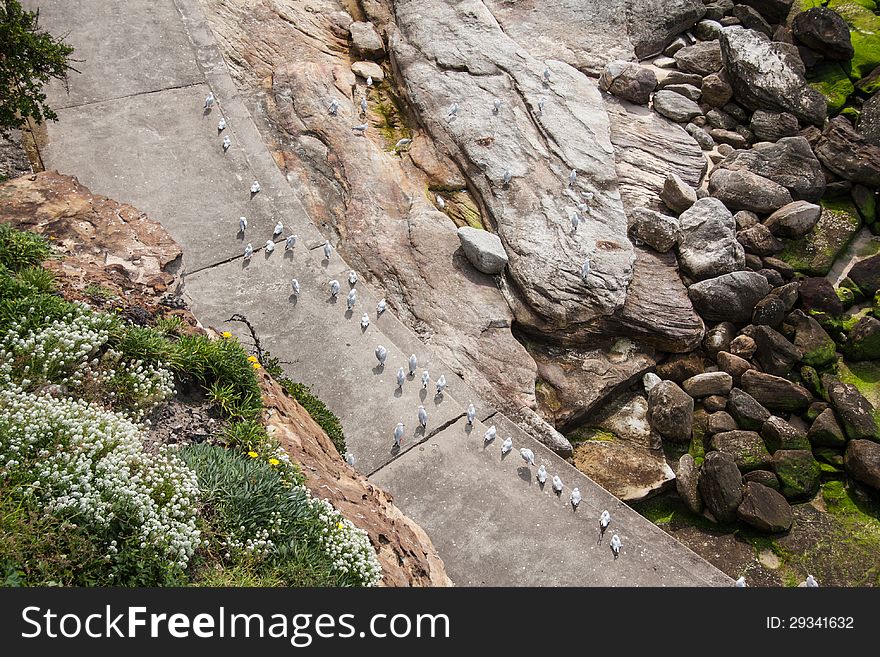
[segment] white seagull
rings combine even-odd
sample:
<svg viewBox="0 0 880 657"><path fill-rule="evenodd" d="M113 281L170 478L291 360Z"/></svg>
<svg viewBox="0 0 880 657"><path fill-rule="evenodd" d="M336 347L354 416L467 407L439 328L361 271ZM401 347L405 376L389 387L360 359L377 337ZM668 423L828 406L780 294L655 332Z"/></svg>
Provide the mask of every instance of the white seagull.
<svg viewBox="0 0 880 657"><path fill-rule="evenodd" d="M421 383L422 381L423 389L426 389L428 384L430 381L429 372L425 369L422 374Z"/></svg>
<svg viewBox="0 0 880 657"><path fill-rule="evenodd" d="M437 195L436 198L436 203L438 207L441 211L445 208L446 204L444 199L439 195Z"/></svg>
<svg viewBox="0 0 880 657"><path fill-rule="evenodd" d="M330 104L328 110L328 114L332 115L336 115L338 110L339 105L339 101L337 99L333 99Z"/></svg>
<svg viewBox="0 0 880 657"><path fill-rule="evenodd" d="M540 115L541 113L542 115L545 102L545 98L541 97L538 102L538 111Z"/></svg>
<svg viewBox="0 0 880 657"><path fill-rule="evenodd" d="M459 110L459 106L457 102L454 102L451 107L449 112L447 116L449 117L453 117L457 115Z"/></svg>
<svg viewBox="0 0 880 657"><path fill-rule="evenodd" d="M377 316L381 315L385 311L387 306L384 298L382 298L377 304L376 313L377 311Z"/></svg>
<svg viewBox="0 0 880 657"><path fill-rule="evenodd" d="M409 358L408 364L409 368L409 374L414 375L417 369L418 364L418 360L415 354L412 354Z"/></svg>
<svg viewBox="0 0 880 657"><path fill-rule="evenodd" d="M528 448L520 448L520 454L523 459L527 465L531 466L535 466L534 454L532 450Z"/></svg>
<svg viewBox="0 0 880 657"><path fill-rule="evenodd" d="M250 190L251 194L255 194L259 192L261 189L259 182L255 180L252 184L250 188Z"/></svg>
<svg viewBox="0 0 880 657"><path fill-rule="evenodd" d="M621 541L618 535L614 534L611 539L610 546L614 554L614 559L618 558L620 551L621 545Z"/></svg>
<svg viewBox="0 0 880 657"><path fill-rule="evenodd" d="M227 126L226 127L226 122L224 118L221 118L218 122L217 128L218 132L222 132Z"/></svg>
<svg viewBox="0 0 880 657"><path fill-rule="evenodd" d="M589 258L586 258L582 266L580 274L582 281L586 281L590 273L591 269L590 262Z"/></svg>
<svg viewBox="0 0 880 657"><path fill-rule="evenodd" d="M246 218L242 216L239 220L239 232L243 233L247 230L248 223Z"/></svg>
<svg viewBox="0 0 880 657"><path fill-rule="evenodd" d="M577 509L581 501L582 497L579 488L575 487L572 491L570 497L570 503L575 510Z"/></svg>
<svg viewBox="0 0 880 657"><path fill-rule="evenodd" d="M294 247L298 238L298 235L289 235L285 241L285 250L292 250Z"/></svg>
<svg viewBox="0 0 880 657"><path fill-rule="evenodd" d="M486 443L491 442L495 438L497 431L495 425L491 425L487 430L484 435L484 442Z"/></svg>
<svg viewBox="0 0 880 657"><path fill-rule="evenodd" d="M384 366L385 361L387 356L387 351L385 347L381 345L378 345L375 351L375 355L378 361L380 366Z"/></svg>
<svg viewBox="0 0 880 657"><path fill-rule="evenodd" d="M213 93L209 92L205 99L204 104L204 109L209 109L213 107L215 100Z"/></svg>
<svg viewBox="0 0 880 657"><path fill-rule="evenodd" d="M336 298L340 290L340 283L334 279L329 282L329 288L331 297Z"/></svg>
<svg viewBox="0 0 880 657"><path fill-rule="evenodd" d="M542 464L538 469L536 476L537 481L538 480L539 484L543 486L546 483L548 476L545 465Z"/></svg>
<svg viewBox="0 0 880 657"><path fill-rule="evenodd" d="M576 231L580 222L580 216L578 212L574 212L571 216L571 225L573 230Z"/></svg>
<svg viewBox="0 0 880 657"><path fill-rule="evenodd" d="M501 452L503 456L512 451L513 447L513 442L511 437L506 437L501 446Z"/></svg>
<svg viewBox="0 0 880 657"><path fill-rule="evenodd" d="M360 323L362 330L366 330L368 327L370 323L369 315L365 312L362 316Z"/></svg>
<svg viewBox="0 0 880 657"><path fill-rule="evenodd" d="M369 74L366 78L366 85L369 87L371 87L373 83L372 77Z"/></svg>
<svg viewBox="0 0 880 657"><path fill-rule="evenodd" d="M229 149L231 145L231 141L230 136L226 135L223 140L222 143L222 147L224 151L224 152L228 150Z"/></svg>
<svg viewBox="0 0 880 657"><path fill-rule="evenodd" d="M329 260L332 252L332 247L329 240L327 240L324 245L323 247L323 251L324 257L325 259Z"/></svg>
<svg viewBox="0 0 880 657"><path fill-rule="evenodd" d="M266 241L265 248L266 253L270 253L274 251L275 247L274 242L270 239Z"/></svg>
<svg viewBox="0 0 880 657"><path fill-rule="evenodd" d="M351 311L355 305L357 298L357 294L355 289L351 289L347 296L347 310Z"/></svg>
<svg viewBox="0 0 880 657"><path fill-rule="evenodd" d="M735 582L733 586L741 588L743 587L747 587L746 581L744 576L740 576Z"/></svg>
<svg viewBox="0 0 880 657"><path fill-rule="evenodd" d="M545 68L543 72L543 76L544 80L548 82L550 81L551 73L549 67L545 67Z"/></svg>
<svg viewBox="0 0 880 657"><path fill-rule="evenodd" d="M493 113L496 114L499 112L502 102L499 98L495 98L493 102Z"/></svg>
<svg viewBox="0 0 880 657"><path fill-rule="evenodd" d="M402 138L395 144L394 151L395 153L403 147L408 145L412 143L412 139L408 138Z"/></svg>
<svg viewBox="0 0 880 657"><path fill-rule="evenodd" d="M399 367L397 374L397 382L398 388L402 388L404 384L405 380L405 372L403 367Z"/></svg>
<svg viewBox="0 0 880 657"><path fill-rule="evenodd" d="M600 515L599 521L600 535L600 542L611 521L611 516L607 510L603 510L603 511Z"/></svg>
<svg viewBox="0 0 880 657"><path fill-rule="evenodd" d="M366 114L367 112L368 107L366 97L362 96L360 103L360 105L362 113Z"/></svg>
<svg viewBox="0 0 880 657"><path fill-rule="evenodd" d="M419 405L418 410L418 417L420 425L424 428L426 428L428 417L427 412L423 405Z"/></svg>
<svg viewBox="0 0 880 657"><path fill-rule="evenodd" d="M552 485L553 489L557 494L561 494L563 487L563 483L558 475L554 475L552 479Z"/></svg>
<svg viewBox="0 0 880 657"><path fill-rule="evenodd" d="M352 127L352 130L359 133L363 135L368 128L368 123L363 123Z"/></svg>
<svg viewBox="0 0 880 657"><path fill-rule="evenodd" d="M404 425L402 422L398 422L394 430L394 436L395 446L399 447L404 434Z"/></svg>
<svg viewBox="0 0 880 657"><path fill-rule="evenodd" d="M252 244L248 243L245 248L244 253L244 257L247 261L248 260L252 257L253 251Z"/></svg>
<svg viewBox="0 0 880 657"><path fill-rule="evenodd" d="M357 283L358 279L358 275L357 274L354 270L350 270L348 274L348 280L349 284L353 286Z"/></svg>
<svg viewBox="0 0 880 657"><path fill-rule="evenodd" d="M819 587L817 580L809 573L805 581L806 587L815 588Z"/></svg>
<svg viewBox="0 0 880 657"><path fill-rule="evenodd" d="M473 404L470 403L467 410L467 424L472 425L474 421L476 414L476 410Z"/></svg>
<svg viewBox="0 0 880 657"><path fill-rule="evenodd" d="M574 169L572 169L569 174L568 183L570 187L574 185L576 183L577 175L577 171Z"/></svg>
<svg viewBox="0 0 880 657"><path fill-rule="evenodd" d="M293 293L294 296L297 297L299 296L301 289L300 284L296 278L294 278L291 282L291 286Z"/></svg>
<svg viewBox="0 0 880 657"><path fill-rule="evenodd" d="M273 237L275 237L280 236L283 231L283 223L280 221L278 221L275 226L273 232Z"/></svg>
<svg viewBox="0 0 880 657"><path fill-rule="evenodd" d="M442 395L444 390L446 386L446 381L445 376L441 374L437 381L436 380L436 385L437 395Z"/></svg>
<svg viewBox="0 0 880 657"><path fill-rule="evenodd" d="M503 185L508 185L512 179L512 173L510 169L506 169L503 175Z"/></svg>

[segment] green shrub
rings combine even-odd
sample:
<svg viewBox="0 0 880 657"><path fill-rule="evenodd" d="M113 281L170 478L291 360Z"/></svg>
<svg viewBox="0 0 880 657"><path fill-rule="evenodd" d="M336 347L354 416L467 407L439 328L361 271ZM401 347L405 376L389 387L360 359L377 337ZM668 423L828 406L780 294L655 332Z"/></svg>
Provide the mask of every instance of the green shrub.
<svg viewBox="0 0 880 657"><path fill-rule="evenodd" d="M26 231L20 231L7 224L0 223L0 263L9 270L16 273L27 267L38 266L51 255L51 249L46 239L41 235Z"/></svg>
<svg viewBox="0 0 880 657"><path fill-rule="evenodd" d="M303 384L294 382L286 378L282 378L280 382L283 388L301 405L325 432L336 447L339 453L343 455L347 453L345 437L340 419L318 398L312 394L309 387Z"/></svg>

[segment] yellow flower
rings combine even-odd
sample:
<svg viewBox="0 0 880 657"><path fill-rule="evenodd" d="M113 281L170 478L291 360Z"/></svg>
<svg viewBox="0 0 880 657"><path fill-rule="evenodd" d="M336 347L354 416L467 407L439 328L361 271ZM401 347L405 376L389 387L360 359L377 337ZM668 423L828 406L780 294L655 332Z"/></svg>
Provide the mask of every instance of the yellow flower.
<svg viewBox="0 0 880 657"><path fill-rule="evenodd" d="M280 462L278 459L274 458L270 458L268 461L270 465L276 466L280 464Z"/></svg>
<svg viewBox="0 0 880 657"><path fill-rule="evenodd" d="M257 362L253 362L252 365L252 366L254 370L258 370L261 369L261 365Z"/></svg>
<svg viewBox="0 0 880 657"><path fill-rule="evenodd" d="M257 452L253 451L249 451L247 454L248 456L252 458L256 458L259 456Z"/></svg>
<svg viewBox="0 0 880 657"><path fill-rule="evenodd" d="M252 363L256 363L258 360L256 356L252 355L248 357L247 360Z"/></svg>
<svg viewBox="0 0 880 657"><path fill-rule="evenodd" d="M231 332L225 331L221 333L221 337L224 338L231 338L232 336Z"/></svg>
<svg viewBox="0 0 880 657"><path fill-rule="evenodd" d="M337 528L341 530L344 529L344 526L342 522L338 522L337 524Z"/></svg>

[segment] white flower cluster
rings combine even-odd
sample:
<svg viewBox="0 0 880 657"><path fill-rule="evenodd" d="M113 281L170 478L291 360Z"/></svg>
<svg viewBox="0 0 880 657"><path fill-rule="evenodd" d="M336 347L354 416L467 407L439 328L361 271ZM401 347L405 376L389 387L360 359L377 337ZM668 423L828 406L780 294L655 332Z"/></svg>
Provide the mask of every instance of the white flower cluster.
<svg viewBox="0 0 880 657"><path fill-rule="evenodd" d="M160 403L174 394L174 375L161 365L155 367L138 360L128 362L123 360L123 354L109 348L101 362L101 367L93 373L97 381L105 387L117 390L123 390L133 398L128 400L133 415L137 420ZM110 392L108 396L111 402L116 400L117 392Z"/></svg>
<svg viewBox="0 0 880 657"><path fill-rule="evenodd" d="M162 448L157 456L144 451L138 428L127 418L83 401L33 394L10 386L0 391L0 477L14 481L29 480L33 482L24 492L34 496L50 511L73 515L79 525L88 526L93 534L109 531L120 523L135 532L141 548L151 548L181 568L185 568L200 539L196 523L196 501L198 490L196 475L169 451ZM108 554L116 555L117 544L108 540Z"/></svg>
<svg viewBox="0 0 880 657"><path fill-rule="evenodd" d="M312 497L310 491L306 490L310 504L324 525L320 541L324 550L332 557L334 568L344 573L352 573L357 579L363 586L374 586L380 581L382 573L381 568L367 533L345 518L327 500Z"/></svg>

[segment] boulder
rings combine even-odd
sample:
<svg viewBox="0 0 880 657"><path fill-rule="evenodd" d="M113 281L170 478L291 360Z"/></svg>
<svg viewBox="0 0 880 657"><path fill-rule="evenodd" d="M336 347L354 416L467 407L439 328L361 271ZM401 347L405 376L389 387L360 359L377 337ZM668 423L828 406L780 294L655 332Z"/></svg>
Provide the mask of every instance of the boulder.
<svg viewBox="0 0 880 657"><path fill-rule="evenodd" d="M722 322L711 328L707 331L703 343L703 347L710 357L715 357L721 351L729 351L732 340L736 337L736 327L731 323L727 321Z"/></svg>
<svg viewBox="0 0 880 657"><path fill-rule="evenodd" d="M719 351L716 357L718 367L723 371L731 375L734 385L738 385L742 376L747 370L752 369L752 365L745 359L725 351Z"/></svg>
<svg viewBox="0 0 880 657"><path fill-rule="evenodd" d="M798 238L807 234L818 222L822 210L821 206L802 200L798 200L784 206L775 211L763 223L774 236L782 238Z"/></svg>
<svg viewBox="0 0 880 657"><path fill-rule="evenodd" d="M653 101L653 107L656 112L678 123L685 123L695 117L702 115L702 111L697 103L675 92L663 89L654 94Z"/></svg>
<svg viewBox="0 0 880 657"><path fill-rule="evenodd" d="M675 383L671 381L663 381L651 388L648 394L649 419L652 427L663 437L674 442L688 442L691 438L694 409L694 400Z"/></svg>
<svg viewBox="0 0 880 657"><path fill-rule="evenodd" d="M630 213L630 234L642 241L655 250L662 253L671 250L678 240L680 232L678 219L647 208L635 208Z"/></svg>
<svg viewBox="0 0 880 657"><path fill-rule="evenodd" d="M381 66L371 61L356 61L351 64L351 71L356 75L364 79L370 77L375 82L382 82L384 79L384 72Z"/></svg>
<svg viewBox="0 0 880 657"><path fill-rule="evenodd" d="M693 187L684 182L676 173L670 173L666 178L660 196L661 199L670 210L679 214L689 209L697 200L696 192Z"/></svg>
<svg viewBox="0 0 880 657"><path fill-rule="evenodd" d="M784 137L797 136L799 129L799 123L797 117L787 112L771 112L763 110L756 110L751 117L750 128L758 141L774 142Z"/></svg>
<svg viewBox="0 0 880 657"><path fill-rule="evenodd" d="M623 60L613 60L606 64L599 79L600 88L630 102L640 105L644 105L648 103L651 93L657 88L657 79L653 69L641 66L637 63Z"/></svg>
<svg viewBox="0 0 880 657"><path fill-rule="evenodd" d="M713 139L705 129L693 123L688 123L686 127L686 131L700 147L703 151L711 150L716 146Z"/></svg>
<svg viewBox="0 0 880 657"><path fill-rule="evenodd" d="M781 324L784 318L785 308L784 302L772 293L757 303L752 316L752 324L760 326L766 326L775 328Z"/></svg>
<svg viewBox="0 0 880 657"><path fill-rule="evenodd" d="M847 437L851 440L862 439L878 439L878 429L874 417L874 409L872 405L858 390L854 385L843 383L831 375L824 375L821 380L830 402L840 419Z"/></svg>
<svg viewBox="0 0 880 657"><path fill-rule="evenodd" d="M720 30L721 26L718 22L728 14L732 9L734 5L733 0L714 0L706 4L705 20L710 21L717 24ZM701 39L706 38L698 35L696 31L704 21L700 21L695 29L695 34ZM714 38L718 38L719 32Z"/></svg>
<svg viewBox="0 0 880 657"><path fill-rule="evenodd" d="M754 470L743 474L743 482L755 482L772 489L778 491L780 487L779 481L775 474L768 470Z"/></svg>
<svg viewBox="0 0 880 657"><path fill-rule="evenodd" d="M736 271L692 284L688 289L688 295L698 313L706 320L715 321L745 322L750 320L753 308L770 290L770 286L766 278L759 273L747 271Z"/></svg>
<svg viewBox="0 0 880 657"><path fill-rule="evenodd" d="M747 5L753 8L771 24L780 24L784 23L792 10L793 0L740 0L739 4ZM795 0L799 3L803 0Z"/></svg>
<svg viewBox="0 0 880 657"><path fill-rule="evenodd" d="M880 16L874 11L876 3L869 0L832 0L828 5L845 20L849 29L849 36L854 52L851 60L846 63L849 74L854 80L868 76L880 63L880 45L876 36L880 33Z"/></svg>
<svg viewBox="0 0 880 657"><path fill-rule="evenodd" d="M836 360L836 346L834 341L815 319L800 310L795 310L790 313L786 319L786 324L794 330L793 346L802 353L802 362L813 367L821 367L829 364Z"/></svg>
<svg viewBox="0 0 880 657"><path fill-rule="evenodd" d="M721 201L729 208L750 210L759 213L769 213L792 201L792 197L787 189L771 180L750 172L742 170L730 170L722 168L723 162L718 168L714 169L709 180L709 193Z"/></svg>
<svg viewBox="0 0 880 657"><path fill-rule="evenodd" d="M799 298L799 289L800 285L798 281L793 281L773 289L772 293L783 301L786 312L791 311L794 306L797 302ZM772 259L765 259L765 265L767 261Z"/></svg>
<svg viewBox="0 0 880 657"><path fill-rule="evenodd" d="M844 351L848 359L856 361L880 359L880 320L865 314L849 331Z"/></svg>
<svg viewBox="0 0 880 657"><path fill-rule="evenodd" d="M743 247L745 252L760 256L768 256L783 250L783 245L764 224L760 223L737 233L736 239Z"/></svg>
<svg viewBox="0 0 880 657"><path fill-rule="evenodd" d="M674 58L680 70L705 76L719 71L723 64L722 59L721 46L718 40L699 42L675 52Z"/></svg>
<svg viewBox="0 0 880 657"><path fill-rule="evenodd" d="M690 352L682 354L672 354L662 363L657 365L656 372L663 380L671 380L680 385L686 380L704 372L703 360L698 352Z"/></svg>
<svg viewBox="0 0 880 657"><path fill-rule="evenodd" d="M771 453L780 449L789 450L797 449L802 450L809 450L811 445L803 431L801 431L781 418L776 416L771 416L762 426L760 432L767 448Z"/></svg>
<svg viewBox="0 0 880 657"><path fill-rule="evenodd" d="M737 430L738 426L732 416L724 410L712 412L708 417L707 430L709 434L713 434Z"/></svg>
<svg viewBox="0 0 880 657"><path fill-rule="evenodd" d="M873 295L880 291L880 255L875 255L868 258L856 262L849 271L848 276L863 293L867 295Z"/></svg>
<svg viewBox="0 0 880 657"><path fill-rule="evenodd" d="M753 397L755 401L769 409L794 412L806 409L812 400L810 393L804 388L786 379L752 369L744 373L741 378L741 383L743 390Z"/></svg>
<svg viewBox="0 0 880 657"><path fill-rule="evenodd" d="M763 425L771 416L770 412L765 408L750 395L742 390L734 387L730 392L727 404L727 410L736 422L740 429L756 431L760 429Z"/></svg>
<svg viewBox="0 0 880 657"><path fill-rule="evenodd" d="M698 87L702 84L703 79L701 75L675 70L668 73L658 84L658 90L670 85L686 84Z"/></svg>
<svg viewBox="0 0 880 657"><path fill-rule="evenodd" d="M880 146L880 93L875 92L871 98L863 105L858 124L859 130L867 141L871 144L876 146ZM880 78L880 67L877 68L878 78Z"/></svg>
<svg viewBox="0 0 880 657"><path fill-rule="evenodd" d="M815 153L822 164L835 174L847 180L865 185L875 189L880 187L880 146L870 143L843 117L835 117L828 122L816 146Z"/></svg>
<svg viewBox="0 0 880 657"><path fill-rule="evenodd" d="M844 464L847 471L852 478L876 490L880 490L880 443L868 440L853 440L848 443L844 458Z"/></svg>
<svg viewBox="0 0 880 657"><path fill-rule="evenodd" d="M784 249L777 257L791 264L794 269L811 275L824 276L829 272L839 255L844 251L861 227L861 219L855 206L849 197L827 198L821 200L822 211L818 221L811 231L801 238L787 242Z"/></svg>
<svg viewBox="0 0 880 657"><path fill-rule="evenodd" d="M743 149L748 147L749 139L750 135L745 128L738 126L736 130L730 130L713 128L708 131L709 135L716 143L728 145L735 149ZM719 153L718 161L722 160L723 156Z"/></svg>
<svg viewBox="0 0 880 657"><path fill-rule="evenodd" d="M739 20L739 24L748 29L764 33L769 37L773 36L773 31L765 19L753 8L747 5L737 4L732 8L731 15Z"/></svg>
<svg viewBox="0 0 880 657"><path fill-rule="evenodd" d="M756 482L746 482L743 488L743 500L737 509L737 517L747 524L761 531L769 533L781 533L789 530L793 522L793 514L792 509L785 497L773 489Z"/></svg>
<svg viewBox="0 0 880 657"><path fill-rule="evenodd" d="M720 37L722 28L723 26L716 20L707 18L698 22L693 31L695 37L702 41L709 41L716 40ZM723 15L718 17L720 18L724 16Z"/></svg>
<svg viewBox="0 0 880 657"><path fill-rule="evenodd" d="M707 453L700 470L698 489L701 497L706 507L719 522L726 523L733 523L736 518L736 510L742 501L742 476L732 456L726 452L715 451Z"/></svg>
<svg viewBox="0 0 880 657"><path fill-rule="evenodd" d="M807 438L812 445L819 447L841 447L845 445L847 440L832 408L826 408L816 417L807 434Z"/></svg>
<svg viewBox="0 0 880 657"><path fill-rule="evenodd" d="M701 88L701 100L705 103L713 107L721 107L728 103L732 98L733 92L732 88L723 72L709 74L702 79Z"/></svg>
<svg viewBox="0 0 880 657"><path fill-rule="evenodd" d="M575 466L616 497L627 502L639 501L672 487L676 479L675 474L664 458L662 451L644 449L622 440L602 441L592 441L588 440L578 444L574 449L572 457Z"/></svg>
<svg viewBox="0 0 880 657"><path fill-rule="evenodd" d="M701 97L701 91L698 87L688 84L669 84L664 86L664 90L675 92L695 102L699 102Z"/></svg>
<svg viewBox="0 0 880 657"><path fill-rule="evenodd" d="M809 450L778 450L772 455L771 465L780 482L780 491L788 500L803 501L812 498L818 491L820 483L821 470L820 466Z"/></svg>
<svg viewBox="0 0 880 657"><path fill-rule="evenodd" d="M729 393L733 384L732 377L725 372L706 372L690 377L682 383L682 388L691 396L696 398L705 397L712 395L725 395Z"/></svg>
<svg viewBox="0 0 880 657"><path fill-rule="evenodd" d="M755 342L757 347L752 359L764 372L778 376L783 376L789 373L792 369L801 359L803 355L801 351L790 342L781 334L769 326L760 326L752 324L742 329L742 334L751 337Z"/></svg>
<svg viewBox="0 0 880 657"><path fill-rule="evenodd" d="M693 27L705 15L705 8L700 0L653 0L622 4L610 10L610 14L626 16L626 25L629 38L633 45L636 57L643 59L659 52L677 35ZM595 22L595 6L574 2L574 6L581 6L585 17L578 25L595 23L596 33L603 34L609 32L602 22ZM584 38L575 30L571 30L570 26L562 25L562 32L573 32L572 41L579 42ZM533 13L529 7L527 13ZM528 44L528 37L523 41Z"/></svg>
<svg viewBox="0 0 880 657"><path fill-rule="evenodd" d="M807 46L827 59L842 61L851 59L854 53L848 25L835 11L822 7L814 7L795 16L791 26L793 36L799 42Z"/></svg>
<svg viewBox="0 0 880 657"><path fill-rule="evenodd" d="M702 399L702 404L705 410L709 413L713 413L723 411L726 407L727 399L725 396L717 395L712 395Z"/></svg>
<svg viewBox="0 0 880 657"><path fill-rule="evenodd" d="M816 312L832 316L839 316L843 311L842 304L830 282L823 277L810 277L802 279L799 289L799 293L804 312Z"/></svg>
<svg viewBox="0 0 880 657"><path fill-rule="evenodd" d="M361 56L370 59L379 58L385 55L385 48L381 37L374 26L371 22L354 22L349 26L349 30L352 41L352 48L355 53Z"/></svg>
<svg viewBox="0 0 880 657"><path fill-rule="evenodd" d="M771 461L771 457L760 435L754 431L737 430L714 434L710 441L711 449L728 453L732 455L738 468L743 472L768 466Z"/></svg>
<svg viewBox="0 0 880 657"><path fill-rule="evenodd" d="M496 235L485 230L478 229L467 226L458 228L458 235L464 252L467 258L474 267L485 274L500 274L508 263L508 259L501 239Z"/></svg>
<svg viewBox="0 0 880 657"><path fill-rule="evenodd" d="M751 359L757 349L757 345L754 339L748 335L741 334L734 337L729 346L730 353L745 359Z"/></svg>
<svg viewBox="0 0 880 657"><path fill-rule="evenodd" d="M703 506L699 491L698 484L700 471L700 467L696 464L692 455L686 453L680 457L676 479L676 487L678 494L692 512L698 514L702 512Z"/></svg>
<svg viewBox="0 0 880 657"><path fill-rule="evenodd" d="M742 246L736 241L733 216L720 200L708 197L696 201L692 206L681 214L679 218L680 236L677 250L680 265L685 274L696 281L716 277L744 268L744 254Z"/></svg>

